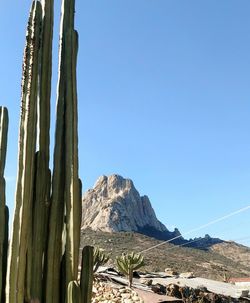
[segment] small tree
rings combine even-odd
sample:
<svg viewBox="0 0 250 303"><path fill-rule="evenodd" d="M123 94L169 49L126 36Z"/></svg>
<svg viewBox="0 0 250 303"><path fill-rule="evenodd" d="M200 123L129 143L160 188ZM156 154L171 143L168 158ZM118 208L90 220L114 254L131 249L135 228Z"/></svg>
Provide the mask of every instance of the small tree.
<svg viewBox="0 0 250 303"><path fill-rule="evenodd" d="M110 255L105 253L103 250L97 247L95 247L94 250L93 262L94 266L93 267L93 271L94 273L97 272L98 268L103 265L107 263L110 257Z"/></svg>
<svg viewBox="0 0 250 303"><path fill-rule="evenodd" d="M117 265L119 271L126 275L128 277L129 285L130 289L132 286L133 276L133 272L146 264L144 262L144 258L140 253L136 254L133 252L129 254L122 254L122 256L116 257L116 261Z"/></svg>

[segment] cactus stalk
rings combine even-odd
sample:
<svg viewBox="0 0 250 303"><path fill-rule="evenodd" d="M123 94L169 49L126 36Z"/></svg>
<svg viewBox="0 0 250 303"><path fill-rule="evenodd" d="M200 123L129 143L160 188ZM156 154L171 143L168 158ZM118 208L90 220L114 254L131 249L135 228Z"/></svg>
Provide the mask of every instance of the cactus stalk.
<svg viewBox="0 0 250 303"><path fill-rule="evenodd" d="M35 186L34 193L32 225L31 250L31 254L29 257L31 264L31 273L32 278L30 282L30 294L32 299L38 299L41 303L43 296L44 266L44 259L46 252L48 225L48 221L50 201L51 175L49 168L49 153L50 107L51 85L52 63L52 48L53 26L53 12L54 0L42 0L43 13L42 28L40 47L40 64L38 101L39 111L38 124L39 128L38 147L39 150L36 154L36 170L34 185Z"/></svg>
<svg viewBox="0 0 250 303"><path fill-rule="evenodd" d="M81 275L80 279L81 297L82 303L90 303L91 301L92 292L93 280L93 252L94 248L91 246L85 246L82 251Z"/></svg>
<svg viewBox="0 0 250 303"><path fill-rule="evenodd" d="M81 216L81 184L78 171L78 132L76 67L78 46L78 35L74 28L75 0L62 0L62 8L60 38L58 90L57 99L57 112L52 183L49 167L49 145L51 78L52 58L53 10L54 0L33 0L27 28L23 65L21 108L21 115L19 137L18 173L16 190L14 218L9 251L6 287L6 303L41 302L39 303L80 302L77 293L82 293L76 283L78 272ZM0 231L0 296L3 290L5 265L2 260L6 259L7 249L3 250L7 243L7 228ZM83 277L84 284L89 299L89 292L92 288L93 252L88 251ZM5 200L0 196L0 221L7 223ZM4 192L5 181L0 173L0 195Z"/></svg>
<svg viewBox="0 0 250 303"><path fill-rule="evenodd" d="M67 302L70 303L81 303L81 294L80 287L77 281L72 281L68 284L67 295Z"/></svg>
<svg viewBox="0 0 250 303"><path fill-rule="evenodd" d="M76 62L78 43L77 34L74 28L74 0L63 0L62 4L61 25L60 36L58 94L57 105L56 133L55 138L54 163L52 186L52 195L50 219L50 229L47 260L46 295L46 303L56 303L60 302L60 295L58 291L60 282L60 269L63 253L61 237L64 226L64 215L66 220L66 236L65 259L66 272L65 287L72 281L77 279L77 274L79 255L80 233L81 202L78 172L78 148L77 125L77 104L76 81Z"/></svg>
<svg viewBox="0 0 250 303"><path fill-rule="evenodd" d="M34 170L34 166L36 142L36 124L37 102L38 77L39 65L39 43L41 28L42 8L40 2L37 1L32 3L32 6L27 29L26 42L23 65L22 93L21 100L21 115L19 139L18 174L16 192L16 200L13 227L8 264L7 283L7 303L23 303L25 294L24 286L25 282L26 258L30 227L29 225L31 214L31 208L33 196Z"/></svg>
<svg viewBox="0 0 250 303"><path fill-rule="evenodd" d="M2 228L0 230L0 302L5 302L5 291L6 273L7 253L8 233L8 209L6 205L5 183L4 174L5 165L6 159L7 144L8 122L8 112L6 108L0 106L0 220ZM7 244L6 241L6 236L7 238Z"/></svg>

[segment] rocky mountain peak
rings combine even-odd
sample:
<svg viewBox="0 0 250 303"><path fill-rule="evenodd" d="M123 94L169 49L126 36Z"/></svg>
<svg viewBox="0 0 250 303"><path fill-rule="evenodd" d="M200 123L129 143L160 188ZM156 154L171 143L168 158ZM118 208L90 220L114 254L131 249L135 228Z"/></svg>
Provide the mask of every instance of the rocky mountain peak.
<svg viewBox="0 0 250 303"><path fill-rule="evenodd" d="M211 238L208 234L203 238L195 238L194 242L191 238L189 241L184 239L178 229L176 227L173 232L169 231L157 218L147 195L140 196L132 181L116 174L108 176L104 175L98 178L93 188L89 190L84 194L82 204L83 208L82 225L82 229L89 228L96 231L115 232L119 232L123 231L128 232L136 232L162 240L167 240L175 238L175 240L170 242L174 244L184 244L188 246L190 241L192 247L204 248L224 241L216 238Z"/></svg>
<svg viewBox="0 0 250 303"><path fill-rule="evenodd" d="M94 230L99 230L111 232L116 231L134 231L148 234L152 232L155 234L160 233L170 233L164 225L158 220L152 207L149 199L146 195L140 196L131 179L126 179L119 175L115 174L110 176L100 176L92 189L88 190L83 197L83 209L82 228L90 228Z"/></svg>
<svg viewBox="0 0 250 303"><path fill-rule="evenodd" d="M136 190L133 183L131 179L125 179L121 176L116 174L114 174L107 177L107 176L103 175L97 179L93 189L94 190L99 193L101 193L105 197L109 196L110 197L119 195L119 192L122 196L125 192L131 191L129 190L135 191L137 191Z"/></svg>

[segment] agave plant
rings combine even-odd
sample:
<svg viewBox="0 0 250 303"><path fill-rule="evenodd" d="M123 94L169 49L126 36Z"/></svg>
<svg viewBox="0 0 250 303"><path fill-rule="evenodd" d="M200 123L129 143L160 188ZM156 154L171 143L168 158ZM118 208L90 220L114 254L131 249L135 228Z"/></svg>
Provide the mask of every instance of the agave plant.
<svg viewBox="0 0 250 303"><path fill-rule="evenodd" d="M143 255L134 253L134 252L129 253L131 254L122 254L122 256L116 257L116 261L117 265L119 271L126 275L128 278L129 286L131 289L132 285L133 277L133 272L141 267L145 265Z"/></svg>
<svg viewBox="0 0 250 303"><path fill-rule="evenodd" d="M110 255L105 253L103 250L97 247L95 247L94 250L93 262L94 266L93 267L93 271L94 273L97 272L98 268L103 265L107 263L110 258Z"/></svg>

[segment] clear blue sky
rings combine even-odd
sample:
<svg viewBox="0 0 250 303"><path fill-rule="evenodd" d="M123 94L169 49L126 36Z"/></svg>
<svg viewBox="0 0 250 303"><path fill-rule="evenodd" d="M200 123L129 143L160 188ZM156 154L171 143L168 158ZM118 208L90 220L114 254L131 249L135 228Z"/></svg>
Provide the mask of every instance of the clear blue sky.
<svg viewBox="0 0 250 303"><path fill-rule="evenodd" d="M188 0L76 0L76 24L80 37L80 45L78 61L79 135L80 174L85 190L93 185L99 175L117 173L132 179L140 193L148 195L159 219L171 229L176 225L182 233L250 204L250 0ZM0 104L9 107L10 126L7 165L6 169L8 204L13 209L15 185L20 99L21 66L27 17L31 1L0 1L0 35L1 39L0 56ZM238 242L250 245L250 210L190 236L202 235L206 233L226 239L243 239ZM54 127L57 70L58 34L60 3L56 0L55 12L53 94L52 99L52 124Z"/></svg>

